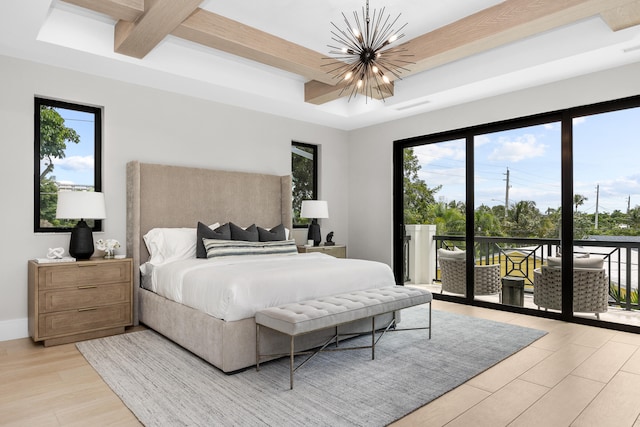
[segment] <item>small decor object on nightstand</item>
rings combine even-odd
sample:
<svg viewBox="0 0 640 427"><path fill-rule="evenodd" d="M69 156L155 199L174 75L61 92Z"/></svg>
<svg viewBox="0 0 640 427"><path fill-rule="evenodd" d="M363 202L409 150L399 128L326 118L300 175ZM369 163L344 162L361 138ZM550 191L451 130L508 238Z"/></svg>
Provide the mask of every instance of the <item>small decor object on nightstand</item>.
<svg viewBox="0 0 640 427"><path fill-rule="evenodd" d="M105 252L104 259L113 259L115 256L115 249L119 248L120 244L117 240L113 239L106 239L108 240L99 239L96 243L96 248Z"/></svg>
<svg viewBox="0 0 640 427"><path fill-rule="evenodd" d="M326 237L325 247L326 246L333 246L336 244L333 241L334 232L333 231L329 233L328 233Z"/></svg>
<svg viewBox="0 0 640 427"><path fill-rule="evenodd" d="M59 247L55 248L50 248L48 249L47 258L50 259L63 259L64 249L65 248Z"/></svg>

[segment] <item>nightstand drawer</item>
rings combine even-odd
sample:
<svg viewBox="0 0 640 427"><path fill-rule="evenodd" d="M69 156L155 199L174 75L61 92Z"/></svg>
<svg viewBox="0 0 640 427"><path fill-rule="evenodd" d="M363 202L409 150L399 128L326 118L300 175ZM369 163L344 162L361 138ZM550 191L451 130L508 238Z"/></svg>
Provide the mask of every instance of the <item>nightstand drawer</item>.
<svg viewBox="0 0 640 427"><path fill-rule="evenodd" d="M129 281L131 276L130 265L122 262L105 262L97 263L89 261L76 262L67 266L53 265L40 268L39 275L39 286L41 290L46 289L72 287L88 283L95 284L116 283Z"/></svg>
<svg viewBox="0 0 640 427"><path fill-rule="evenodd" d="M121 304L75 310L43 314L39 314L39 328L41 336L44 339L51 337L77 333L104 328L112 328L118 326L125 326L131 323L131 303Z"/></svg>
<svg viewBox="0 0 640 427"><path fill-rule="evenodd" d="M100 285L78 285L72 288L41 291L39 297L39 309L40 313L52 312L72 309L76 309L114 304L129 302L131 298L131 288L128 282L123 283Z"/></svg>

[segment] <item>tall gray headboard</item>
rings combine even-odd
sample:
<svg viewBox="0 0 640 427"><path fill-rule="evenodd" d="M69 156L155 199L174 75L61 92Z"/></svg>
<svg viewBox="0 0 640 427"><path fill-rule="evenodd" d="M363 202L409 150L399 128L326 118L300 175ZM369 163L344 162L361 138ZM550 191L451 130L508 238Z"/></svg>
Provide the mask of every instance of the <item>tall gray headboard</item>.
<svg viewBox="0 0 640 427"><path fill-rule="evenodd" d="M196 227L198 221L208 224L216 222L223 223L230 221L242 226L247 226L254 223L263 227L270 227L282 223L291 230L292 224L292 183L290 175L282 176L143 163L132 161L127 164L127 256L133 258L134 270L134 324L138 324L138 311L139 267L149 256L142 237L154 227Z"/></svg>

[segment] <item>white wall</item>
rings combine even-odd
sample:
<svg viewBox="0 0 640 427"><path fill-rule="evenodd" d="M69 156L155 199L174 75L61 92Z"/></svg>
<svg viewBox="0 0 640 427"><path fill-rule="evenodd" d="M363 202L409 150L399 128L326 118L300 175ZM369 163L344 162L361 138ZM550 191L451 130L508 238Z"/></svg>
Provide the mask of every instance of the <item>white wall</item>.
<svg viewBox="0 0 640 427"><path fill-rule="evenodd" d="M69 234L37 234L33 232L34 95L104 107L103 154L103 189L106 198L107 216L104 233L96 234L95 238L104 237L125 241L126 200L125 165L130 160L285 175L291 172L290 144L292 140L320 145L320 197L329 201L331 219L322 220L322 232L335 231L335 241L348 244L348 194L344 184L347 180L347 134L342 131L210 102L11 58L0 56L0 123L3 159L0 171L3 234L6 238L0 246L0 340L27 336L27 259L45 256L49 247L68 247ZM302 243L306 238L306 232L299 233Z"/></svg>
<svg viewBox="0 0 640 427"><path fill-rule="evenodd" d="M349 221L349 256L371 259L392 264L392 153L393 141L481 124L573 107L640 94L640 62L631 65L503 95L420 115L351 132L349 136L349 192L350 198Z"/></svg>

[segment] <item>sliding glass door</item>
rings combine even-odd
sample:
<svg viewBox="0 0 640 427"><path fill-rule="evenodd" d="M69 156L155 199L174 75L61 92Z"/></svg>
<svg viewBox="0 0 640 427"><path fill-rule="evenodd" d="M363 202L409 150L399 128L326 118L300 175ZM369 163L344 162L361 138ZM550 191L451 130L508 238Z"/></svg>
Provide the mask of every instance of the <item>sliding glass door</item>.
<svg viewBox="0 0 640 427"><path fill-rule="evenodd" d="M640 96L399 141L394 144L394 219L395 223L394 264L399 282L428 287L439 298L479 305L626 330L640 331L640 308L638 301L640 234L640 168L636 165L640 154ZM449 280L450 264L444 258L457 258L455 280Z"/></svg>
<svg viewBox="0 0 640 427"><path fill-rule="evenodd" d="M572 119L573 146L573 224L574 248L573 259L574 276L573 311L575 316L599 319L603 321L640 325L640 315L638 303L638 251L640 247L640 169L637 162L640 157L640 107L577 116Z"/></svg>
<svg viewBox="0 0 640 427"><path fill-rule="evenodd" d="M474 139L474 253L476 262L475 287L475 299L509 305L534 307L534 274L550 256L557 252L560 226L561 187L561 122L548 122L529 126L524 126L476 135ZM561 307L547 307L553 311Z"/></svg>

